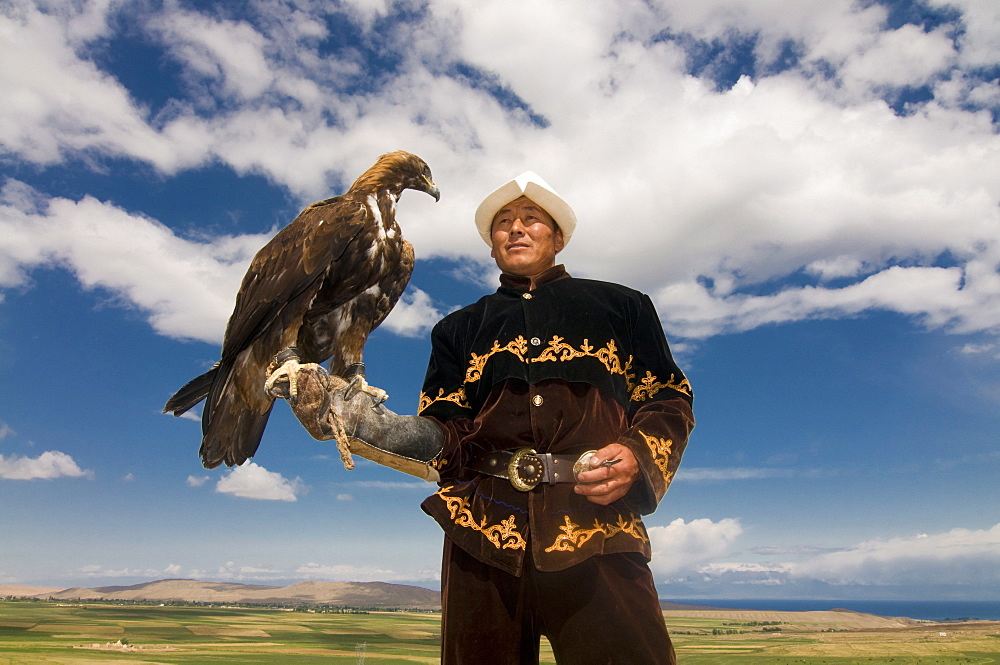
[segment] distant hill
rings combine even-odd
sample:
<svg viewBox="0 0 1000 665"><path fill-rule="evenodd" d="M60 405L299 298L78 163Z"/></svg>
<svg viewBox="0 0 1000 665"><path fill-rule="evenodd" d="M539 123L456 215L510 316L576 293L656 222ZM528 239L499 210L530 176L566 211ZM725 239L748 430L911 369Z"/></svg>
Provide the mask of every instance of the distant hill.
<svg viewBox="0 0 1000 665"><path fill-rule="evenodd" d="M0 586L0 596L10 595L63 600L108 600L210 603L305 605L330 605L351 607L398 608L430 610L440 609L440 592L414 586L376 582L302 582L283 587L173 579L162 580L135 585L91 588L77 587L60 590L48 588L35 589L22 586Z"/></svg>
<svg viewBox="0 0 1000 665"><path fill-rule="evenodd" d="M10 596L21 597L29 597L40 596L47 593L51 593L61 591L60 587L31 586L25 585L0 585L0 597Z"/></svg>

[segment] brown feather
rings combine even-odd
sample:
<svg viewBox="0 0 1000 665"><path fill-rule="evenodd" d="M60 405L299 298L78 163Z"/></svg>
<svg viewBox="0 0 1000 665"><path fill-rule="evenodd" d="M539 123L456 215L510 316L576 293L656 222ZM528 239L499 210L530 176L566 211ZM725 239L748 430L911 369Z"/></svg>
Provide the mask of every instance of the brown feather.
<svg viewBox="0 0 1000 665"><path fill-rule="evenodd" d="M244 278L226 329L220 362L208 373L191 381L168 401L164 410L179 415L204 399L201 454L205 467L241 464L256 453L274 400L264 390L267 366L276 354L294 344L303 363L331 361L331 371L337 375L352 363L360 362L367 337L387 316L405 288L413 268L413 247L403 239L395 217L395 204L404 189L416 189L440 198L428 167L419 157L402 151L382 155L375 165L362 174L345 194L309 205L256 254Z"/></svg>

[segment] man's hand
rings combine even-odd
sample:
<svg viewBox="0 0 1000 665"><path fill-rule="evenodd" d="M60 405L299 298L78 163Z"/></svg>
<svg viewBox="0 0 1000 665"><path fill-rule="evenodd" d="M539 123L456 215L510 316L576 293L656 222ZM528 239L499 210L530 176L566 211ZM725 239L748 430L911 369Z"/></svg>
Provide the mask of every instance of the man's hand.
<svg viewBox="0 0 1000 665"><path fill-rule="evenodd" d="M639 467L636 459L630 449L618 443L612 443L599 450L591 459L592 470L583 472L578 475L579 482L574 488L576 493L583 495L591 502L606 506L626 495L639 474ZM622 460L610 466L600 466L604 461L619 459Z"/></svg>

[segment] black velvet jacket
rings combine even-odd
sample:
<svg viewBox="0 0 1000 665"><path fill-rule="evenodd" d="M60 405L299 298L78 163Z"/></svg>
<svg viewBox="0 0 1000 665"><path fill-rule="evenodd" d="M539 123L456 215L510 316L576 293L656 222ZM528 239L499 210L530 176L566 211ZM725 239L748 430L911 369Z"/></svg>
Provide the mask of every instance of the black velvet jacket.
<svg viewBox="0 0 1000 665"><path fill-rule="evenodd" d="M435 463L441 476L441 490L423 502L423 509L435 518L455 544L485 562L518 575L528 546L538 570L561 570L593 555L608 552L637 552L650 557L649 540L640 516L653 511L672 480L693 425L691 385L673 361L654 307L647 296L624 286L569 277L558 265L535 281L503 275L498 291L442 319L432 332L432 353L420 402L420 415L435 419L445 431L445 446ZM540 453L576 454L617 441L631 448L643 472L626 497L604 508L573 492L572 483L538 487L526 493L514 489L507 480L479 474L464 468L472 454L530 446Z"/></svg>

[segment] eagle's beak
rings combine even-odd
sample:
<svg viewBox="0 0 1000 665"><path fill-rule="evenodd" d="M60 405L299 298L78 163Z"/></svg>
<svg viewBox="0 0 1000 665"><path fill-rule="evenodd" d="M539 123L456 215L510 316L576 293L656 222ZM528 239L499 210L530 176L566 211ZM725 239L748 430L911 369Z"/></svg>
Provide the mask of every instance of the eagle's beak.
<svg viewBox="0 0 1000 665"><path fill-rule="evenodd" d="M438 188L433 181L425 177L425 181L426 187L425 191L434 198L437 203L440 199L440 192Z"/></svg>

